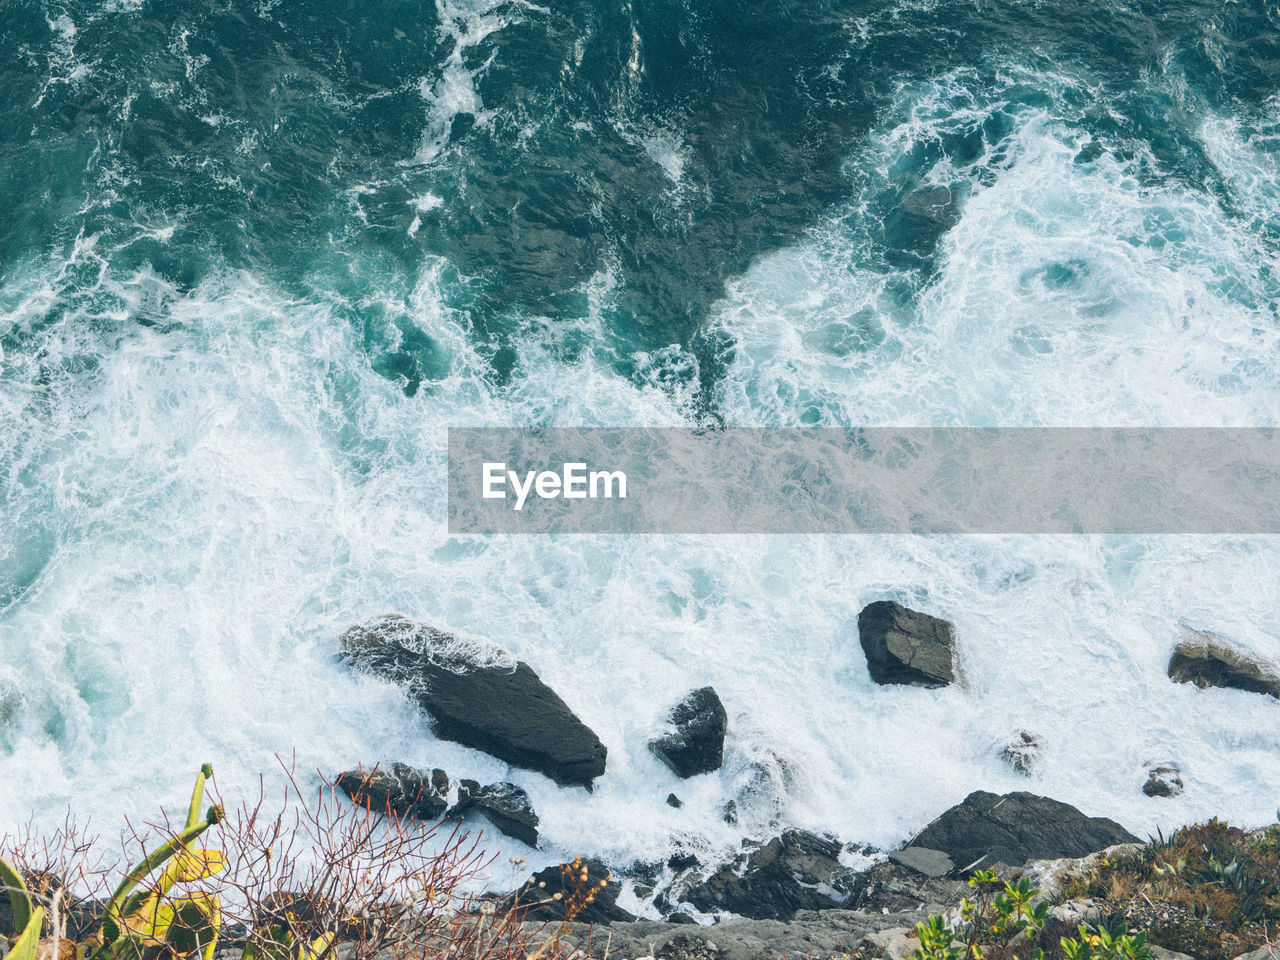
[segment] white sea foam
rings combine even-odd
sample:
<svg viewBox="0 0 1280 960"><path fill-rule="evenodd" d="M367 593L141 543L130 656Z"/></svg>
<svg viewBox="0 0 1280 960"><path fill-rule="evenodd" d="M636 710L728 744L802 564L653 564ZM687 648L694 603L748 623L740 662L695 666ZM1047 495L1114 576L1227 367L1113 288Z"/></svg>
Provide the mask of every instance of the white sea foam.
<svg viewBox="0 0 1280 960"><path fill-rule="evenodd" d="M680 349L652 358L654 377L626 380L591 352L569 359L532 323L510 382L496 387L476 353L467 316L447 306L444 263L428 262L412 295L379 301L389 319L417 325L442 351L447 375L410 396L377 372L339 302L291 300L260 277L230 273L182 293L147 272L120 279L102 269L96 296L43 327L49 304L101 261L87 237L68 263L28 264L0 289L7 350L0 362L1 567L20 591L0 612L0 781L0 824L59 821L68 803L104 828L180 804L190 770L212 760L226 798L256 794L256 776L296 749L300 768L327 772L388 759L526 787L541 818L545 845L529 867L577 853L657 859L675 844L710 853L791 823L885 846L901 840L972 789L1032 789L1118 819L1138 833L1216 814L1247 824L1272 819L1280 790L1273 731L1280 705L1259 695L1170 684L1163 671L1180 625L1216 629L1266 657L1280 655L1280 547L1270 538L1114 537L542 537L448 538L445 528L445 428L451 424L672 425L690 423L688 396L665 392L658 367L684 362ZM1261 268L1272 256L1249 221L1175 181L1143 185L1130 165L1107 154L1076 163L1085 133L1046 108L1027 109L981 160L920 175L919 185L963 183L966 193L937 249L937 271L923 290L911 272L862 268L869 242L855 203L809 240L765 258L732 284L716 315L738 346L717 400L730 424L1272 424L1278 398L1274 297ZM335 663L337 637L350 624L388 612L487 639L532 664L609 746L608 770L590 796L434 737L402 693ZM956 622L964 682L942 691L874 686L857 642L856 613L877 598L896 598ZM673 701L711 682L731 715L724 771L680 782L644 748ZM978 123L992 107L975 99L970 119L943 101L960 79L902 91L900 109L866 144L870 190L893 179L893 159L950 123ZM1029 781L998 759L1000 738L1024 728L1043 738L1045 757ZM1147 763L1170 758L1181 763L1187 794L1170 802L1141 795ZM607 271L589 283L592 331L614 292ZM738 827L723 822L722 807L751 785ZM1221 149L1219 166L1255 162L1249 150Z"/></svg>

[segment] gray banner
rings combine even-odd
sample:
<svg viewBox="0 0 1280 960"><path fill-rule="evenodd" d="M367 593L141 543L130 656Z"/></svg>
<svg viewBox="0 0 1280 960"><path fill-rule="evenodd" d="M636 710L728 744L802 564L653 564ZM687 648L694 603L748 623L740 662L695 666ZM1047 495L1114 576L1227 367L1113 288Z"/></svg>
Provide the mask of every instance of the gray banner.
<svg viewBox="0 0 1280 960"><path fill-rule="evenodd" d="M657 429L475 428L449 430L449 532L461 534L569 533L810 533L1243 534L1280 533L1280 432L1273 429L1171 428L728 429L724 430Z"/></svg>

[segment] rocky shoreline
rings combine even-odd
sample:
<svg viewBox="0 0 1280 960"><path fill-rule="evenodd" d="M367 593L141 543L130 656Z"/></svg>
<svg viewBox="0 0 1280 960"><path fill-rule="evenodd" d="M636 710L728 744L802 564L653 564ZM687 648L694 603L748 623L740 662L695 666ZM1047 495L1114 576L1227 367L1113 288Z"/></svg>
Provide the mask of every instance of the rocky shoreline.
<svg viewBox="0 0 1280 960"><path fill-rule="evenodd" d="M555 866L532 876L519 891L494 891L494 898L529 911L529 922L559 922L568 937L598 936L600 925L622 955L670 960L744 960L761 956L833 955L909 956L912 928L931 913L956 910L975 871L995 869L1003 876L1033 875L1040 883L1102 851L1131 848L1140 842L1120 824L1030 792L974 792L894 851L881 851L798 830L782 831L766 840L743 838L739 853L726 862L704 863L691 854L675 853L666 863L610 865L587 860L581 879L598 892L578 912L564 913L570 896L548 899L565 871ZM562 787L591 787L606 771L608 750L534 668L491 645L390 615L353 627L340 638L345 662L405 688L429 717L435 734L547 776ZM454 781L444 769L421 770L395 765L341 772L336 783L353 801L379 812L428 821L479 816L495 829L532 847L539 845L539 818L524 790L509 782ZM937 687L961 682L962 670L952 623L886 600L865 607L858 618L859 639L871 678L879 684ZM693 689L668 711L663 732L647 744L656 757L682 780L716 771L722 764L729 716L713 687ZM1280 672L1215 634L1186 631L1175 643L1166 671L1172 681L1232 688L1280 698ZM1043 747L1039 735L1023 729L999 749L1001 757L1018 773L1034 772ZM1153 765L1140 789L1151 798L1171 798L1185 789L1176 759ZM618 904L625 883L630 901L660 920L639 918ZM725 823L737 823L738 810L731 800L722 812ZM1062 908L1077 920L1090 910L1088 903Z"/></svg>

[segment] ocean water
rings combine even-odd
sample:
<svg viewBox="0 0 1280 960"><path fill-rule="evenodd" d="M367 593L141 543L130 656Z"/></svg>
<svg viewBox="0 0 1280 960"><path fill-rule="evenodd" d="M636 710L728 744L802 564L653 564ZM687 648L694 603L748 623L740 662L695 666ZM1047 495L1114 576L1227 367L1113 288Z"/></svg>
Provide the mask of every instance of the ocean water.
<svg viewBox="0 0 1280 960"><path fill-rule="evenodd" d="M68 805L110 836L122 819L180 807L197 764L211 760L228 801L280 783L278 756L325 774L386 759L525 786L543 820L539 852L497 835L492 846L540 865L584 853L622 864L684 847L715 854L794 825L886 847L901 841L973 789L1031 789L1117 819L1139 834L1218 814L1246 826L1274 820L1280 800L1280 704L1259 695L1171 684L1164 669L1180 628L1216 629L1264 658L1280 659L1280 542L1270 537L448 537L445 522L445 428L477 425L1280 426L1280 10L1274 2L776 1L371 2L8 0L0 35L0 829L59 824ZM434 737L403 695L336 662L337 635L351 623L389 611L491 640L532 664L608 745L608 771L589 796ZM857 611L891 597L955 622L963 682L945 690L875 687L856 639ZM714 683L731 715L724 770L681 783L644 748L669 706L691 687ZM998 759L999 746L1023 728L1043 738L1043 762L1025 779ZM1174 801L1140 793L1149 764L1179 762L1188 790ZM747 791L740 824L723 823L722 806Z"/></svg>

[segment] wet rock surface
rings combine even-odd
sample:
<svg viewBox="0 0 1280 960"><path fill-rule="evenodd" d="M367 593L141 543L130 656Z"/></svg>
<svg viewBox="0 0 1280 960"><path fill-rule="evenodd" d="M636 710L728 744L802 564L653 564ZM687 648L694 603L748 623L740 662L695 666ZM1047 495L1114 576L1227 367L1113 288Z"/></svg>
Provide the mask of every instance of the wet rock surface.
<svg viewBox="0 0 1280 960"><path fill-rule="evenodd" d="M543 773L560 785L590 786L605 771L606 747L526 662L517 661L495 646L464 638L392 614L349 629L340 640L342 658L354 666L406 687L429 716L436 736L478 749L513 765Z"/></svg>
<svg viewBox="0 0 1280 960"><path fill-rule="evenodd" d="M906 684L927 687L942 687L955 681L954 657L955 634L952 624L945 620L912 610L892 601L879 601L867 605L858 616L859 637L872 679L879 684Z"/></svg>

